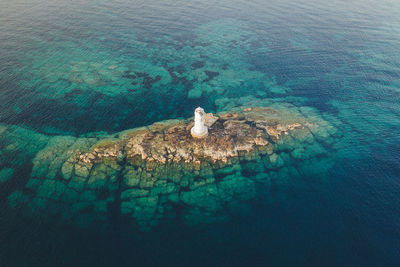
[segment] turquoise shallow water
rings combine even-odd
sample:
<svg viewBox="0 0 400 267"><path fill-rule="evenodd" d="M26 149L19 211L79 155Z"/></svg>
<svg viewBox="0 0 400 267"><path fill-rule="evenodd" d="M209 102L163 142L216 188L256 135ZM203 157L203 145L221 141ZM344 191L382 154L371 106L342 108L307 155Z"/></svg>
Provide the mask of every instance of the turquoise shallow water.
<svg viewBox="0 0 400 267"><path fill-rule="evenodd" d="M228 265L395 266L400 263L400 41L399 3L395 1L372 2L316 1L201 1L51 1L18 1L0 2L0 260L6 266L103 265ZM200 198L197 203L189 198L162 203L160 194L156 214L161 217L140 223L143 218L125 214L120 183L123 172L107 172L107 185L93 195L83 193L74 198L60 176L68 158L64 152L75 146L90 146L98 139L129 129L168 119L181 119L191 117L194 108L200 105L208 112L226 111L242 105L272 105L298 112L321 125L326 131L318 134L300 153L294 154L291 147L279 147L279 165L267 166L262 160L242 161L232 169L213 173L218 189L233 180L232 198L222 201L220 195ZM191 177L189 181L202 181L203 177Z"/></svg>

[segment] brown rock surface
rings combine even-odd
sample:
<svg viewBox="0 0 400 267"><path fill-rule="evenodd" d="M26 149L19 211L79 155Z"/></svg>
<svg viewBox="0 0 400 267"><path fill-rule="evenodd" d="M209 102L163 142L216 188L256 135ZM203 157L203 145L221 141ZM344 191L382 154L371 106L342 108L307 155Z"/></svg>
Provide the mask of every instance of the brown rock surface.
<svg viewBox="0 0 400 267"><path fill-rule="evenodd" d="M79 155L78 160L88 163L109 159L119 160L117 156L126 155L126 160L134 165L144 162L160 164L175 163L190 163L198 165L203 162L226 163L233 157L252 152L275 142L280 139L290 131L301 129L306 122L304 118L299 117L281 116L286 114L281 114L275 110L267 107L258 107L254 108L245 108L240 112L234 112L214 115L210 113L206 115L206 123L209 128L209 135L202 139L194 139L190 134L191 120L181 121L167 121L154 124L150 126L125 132L123 138L111 140L104 140L96 145L88 152Z"/></svg>

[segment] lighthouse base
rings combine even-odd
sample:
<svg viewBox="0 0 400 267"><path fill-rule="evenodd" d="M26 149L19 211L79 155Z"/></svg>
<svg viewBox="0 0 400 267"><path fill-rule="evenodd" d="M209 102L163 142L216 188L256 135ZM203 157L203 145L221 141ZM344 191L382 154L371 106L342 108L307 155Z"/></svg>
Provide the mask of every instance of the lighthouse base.
<svg viewBox="0 0 400 267"><path fill-rule="evenodd" d="M208 128L206 127L204 127L204 131L199 133L195 131L195 127L192 127L191 129L191 133L192 137L197 138L203 138L207 136L208 134Z"/></svg>

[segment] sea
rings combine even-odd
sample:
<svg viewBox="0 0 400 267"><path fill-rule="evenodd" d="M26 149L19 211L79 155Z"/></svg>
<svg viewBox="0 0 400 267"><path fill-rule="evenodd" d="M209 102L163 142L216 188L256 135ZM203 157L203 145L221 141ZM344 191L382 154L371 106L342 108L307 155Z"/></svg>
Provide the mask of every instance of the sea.
<svg viewBox="0 0 400 267"><path fill-rule="evenodd" d="M400 0L323 1L319 0L172 0L52 0L0 0L0 266L11 266L400 266ZM269 169L260 161L246 162L227 175L215 175L217 188L221 179L230 179L236 187L230 191L234 196L226 202L217 195L205 195L196 203L181 200L159 202L151 222L143 227L137 214L132 216L121 211L120 189L111 189L98 200L83 194L74 198L67 192L68 184L60 175L67 160L65 147L77 140L97 140L127 130L170 119L183 120L192 117L194 108L201 106L207 112L217 113L241 106L266 106L275 105L299 110L328 129L294 157L290 145L283 150L281 165ZM108 173L111 182L120 179L120 174Z"/></svg>

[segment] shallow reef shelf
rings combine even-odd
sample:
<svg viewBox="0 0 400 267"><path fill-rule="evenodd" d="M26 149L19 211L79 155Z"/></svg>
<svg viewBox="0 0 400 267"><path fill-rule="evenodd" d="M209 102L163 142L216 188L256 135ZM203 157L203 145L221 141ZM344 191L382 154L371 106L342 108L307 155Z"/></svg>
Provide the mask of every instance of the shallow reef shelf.
<svg viewBox="0 0 400 267"><path fill-rule="evenodd" d="M222 113L205 115L205 123L209 129L209 136L196 140L189 134L194 119L162 121L149 126L125 131L110 135L87 134L81 137L65 136L47 136L14 126L1 126L2 156L24 156L31 159L31 171L27 180L10 193L8 199L11 206L20 208L29 214L56 215L62 220L85 226L107 222L107 214L115 212L135 222L140 230L148 230L157 225L165 218L178 215L176 211L179 206L179 214L185 223L194 224L225 220L241 206L257 197L260 186L268 187L278 179L292 175L299 175L300 167L295 168L293 162L307 161L311 162L323 160L328 153L326 147L334 143L340 136L335 128L309 108L299 108L290 104L273 104L269 106L241 106ZM10 163L2 173L3 180L9 183L18 177L12 173L19 167Z"/></svg>

